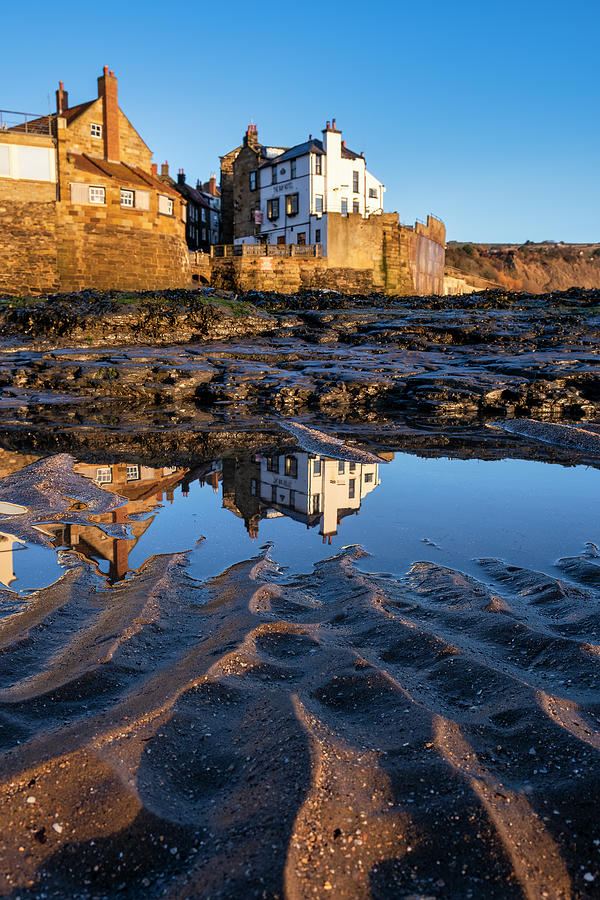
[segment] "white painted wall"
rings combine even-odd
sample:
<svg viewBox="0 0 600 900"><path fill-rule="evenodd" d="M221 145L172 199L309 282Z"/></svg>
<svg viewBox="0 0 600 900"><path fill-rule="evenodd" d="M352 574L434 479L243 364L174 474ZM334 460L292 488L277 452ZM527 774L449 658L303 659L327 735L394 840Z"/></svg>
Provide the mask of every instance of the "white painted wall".
<svg viewBox="0 0 600 900"><path fill-rule="evenodd" d="M0 177L7 177L13 179L43 181L56 183L56 158L54 148L1 143L0 148Z"/></svg>

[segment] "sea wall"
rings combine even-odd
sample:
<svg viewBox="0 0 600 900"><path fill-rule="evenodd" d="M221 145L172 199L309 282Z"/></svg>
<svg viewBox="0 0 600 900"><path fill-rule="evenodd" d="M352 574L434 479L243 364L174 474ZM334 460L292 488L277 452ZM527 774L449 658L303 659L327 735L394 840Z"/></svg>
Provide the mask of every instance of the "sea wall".
<svg viewBox="0 0 600 900"><path fill-rule="evenodd" d="M0 293L12 294L53 292L59 289L60 283L57 258L57 222L55 202L25 202L19 199L0 199ZM11 193L16 193L15 188L19 183L10 184Z"/></svg>

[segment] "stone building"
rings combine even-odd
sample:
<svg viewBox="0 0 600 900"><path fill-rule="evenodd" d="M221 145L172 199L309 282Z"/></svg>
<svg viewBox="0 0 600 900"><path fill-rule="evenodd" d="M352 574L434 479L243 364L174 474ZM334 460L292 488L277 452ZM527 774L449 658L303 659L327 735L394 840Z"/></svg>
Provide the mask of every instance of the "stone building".
<svg viewBox="0 0 600 900"><path fill-rule="evenodd" d="M211 242L210 235L210 207L208 202L201 191L187 184L184 169L179 169L176 182L169 174L169 162L164 162L161 166L161 173L156 175L161 182L170 186L184 199L187 205L186 238L187 246L190 251L209 251Z"/></svg>
<svg viewBox="0 0 600 900"><path fill-rule="evenodd" d="M282 154L288 148L265 146L259 142L257 126L251 123L248 127L241 146L221 157L221 201L222 223L222 242L228 244L246 238L255 239L260 233L260 225L256 214L260 212L260 194L258 176L258 168L264 163Z"/></svg>
<svg viewBox="0 0 600 900"><path fill-rule="evenodd" d="M56 93L56 113L13 125L0 133L0 291L19 293L90 288L154 289L187 286L191 278L185 238L186 202L172 187L159 181L152 169L150 150L118 105L117 78L106 66L98 81L98 97L71 107L62 81Z"/></svg>

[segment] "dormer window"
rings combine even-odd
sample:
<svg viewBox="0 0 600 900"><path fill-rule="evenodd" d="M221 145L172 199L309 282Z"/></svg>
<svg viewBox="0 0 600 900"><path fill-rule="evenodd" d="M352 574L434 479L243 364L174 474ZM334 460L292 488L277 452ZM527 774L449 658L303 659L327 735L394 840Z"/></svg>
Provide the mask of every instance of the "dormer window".
<svg viewBox="0 0 600 900"><path fill-rule="evenodd" d="M315 174L320 175L322 174L322 157L319 155L315 155Z"/></svg>
<svg viewBox="0 0 600 900"><path fill-rule="evenodd" d="M92 137L101 138L102 136L102 125L97 123L90 123L90 132Z"/></svg>

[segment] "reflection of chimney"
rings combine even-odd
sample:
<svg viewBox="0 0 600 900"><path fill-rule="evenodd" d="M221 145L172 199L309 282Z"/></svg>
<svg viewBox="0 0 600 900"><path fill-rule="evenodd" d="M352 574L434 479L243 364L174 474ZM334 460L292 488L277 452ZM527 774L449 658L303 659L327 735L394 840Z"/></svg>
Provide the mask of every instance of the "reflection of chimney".
<svg viewBox="0 0 600 900"><path fill-rule="evenodd" d="M213 488L213 492L216 493L218 492L219 479L218 474L219 473L215 472L213 473L212 473L210 478L210 482Z"/></svg>
<svg viewBox="0 0 600 900"><path fill-rule="evenodd" d="M98 96L103 102L103 126L104 148L104 159L111 161L119 161L120 156L119 137L119 113L118 104L117 81L113 71L109 71L106 65L103 71L103 75L98 78Z"/></svg>
<svg viewBox="0 0 600 900"><path fill-rule="evenodd" d="M61 80L59 83L59 88L56 92L56 110L58 115L61 115L68 107L68 92L64 90L64 84Z"/></svg>

